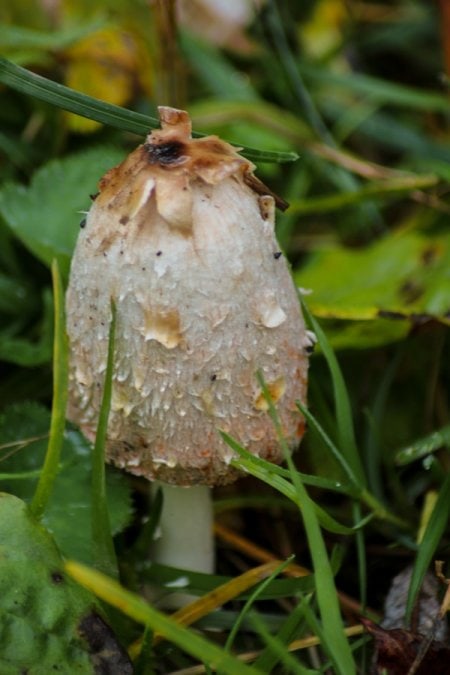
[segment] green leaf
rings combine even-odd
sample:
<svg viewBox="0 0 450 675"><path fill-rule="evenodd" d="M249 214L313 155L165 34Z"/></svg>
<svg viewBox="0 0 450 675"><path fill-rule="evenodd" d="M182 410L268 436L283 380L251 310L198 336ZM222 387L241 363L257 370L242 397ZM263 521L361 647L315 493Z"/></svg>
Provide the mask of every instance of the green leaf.
<svg viewBox="0 0 450 675"><path fill-rule="evenodd" d="M321 324L327 336L328 341L331 347L336 351L345 349L362 350L372 349L402 340L409 334L411 327L411 323L407 318L389 319L357 320L327 319L321 317ZM320 351L320 345L317 350Z"/></svg>
<svg viewBox="0 0 450 675"><path fill-rule="evenodd" d="M68 430L63 443L60 469L49 504L44 515L43 522L53 534L58 545L63 554L88 562L92 562L91 529L91 447L78 431ZM46 408L36 403L26 403L8 407L0 417L0 446L9 445L0 450L0 469L2 474L41 470L47 445L47 437L50 426L50 415ZM131 519L131 506L129 486L123 474L108 467L107 476L107 489L109 513L113 534L121 532ZM0 480L0 489L13 493L28 502L32 499L36 486L37 476L19 480ZM19 440L25 441L21 446L9 446Z"/></svg>
<svg viewBox="0 0 450 675"><path fill-rule="evenodd" d="M59 28L59 30L43 31L16 25L0 24L0 47L4 53L7 50L22 50L26 49L47 50L60 50L68 47L75 42L98 30L106 24L104 20L96 20L86 25L71 26L68 28Z"/></svg>
<svg viewBox="0 0 450 675"><path fill-rule="evenodd" d="M79 631L84 619L98 611L98 603L93 595L73 582L64 572L62 560L52 539L46 530L37 523L29 512L24 502L11 495L0 493L0 672L4 675L14 675L25 672L31 675L46 675L52 672L79 673L83 675L92 675L97 671L89 655L88 646Z"/></svg>
<svg viewBox="0 0 450 675"><path fill-rule="evenodd" d="M27 331L27 337L23 337L15 333L22 330L26 317L25 315L17 327L10 323L0 334L0 360L23 366L37 366L51 361L52 351L53 323L53 303L51 293L49 289L45 289L43 293L43 314L38 325ZM30 333L34 333L30 338Z"/></svg>
<svg viewBox="0 0 450 675"><path fill-rule="evenodd" d="M0 312L13 316L26 314L32 311L38 301L38 297L32 286L24 280L7 275L0 272Z"/></svg>
<svg viewBox="0 0 450 675"><path fill-rule="evenodd" d="M98 181L107 170L123 159L123 151L110 147L95 147L89 150L70 156L61 160L54 160L35 172L29 187L14 183L6 184L0 192L0 213L8 226L24 245L46 265L50 266L53 258L57 258L62 273L67 275L71 256L79 230L79 224L90 205L89 194L96 193Z"/></svg>
<svg viewBox="0 0 450 675"><path fill-rule="evenodd" d="M430 317L449 323L450 297L450 233L433 236L410 231L390 234L362 250L353 250L338 246L313 253L302 268L296 271L295 279L298 284L313 291L308 300L309 307L316 316L335 319L372 320L380 317L396 319L408 318L412 319L417 315Z"/></svg>
<svg viewBox="0 0 450 675"><path fill-rule="evenodd" d="M329 92L330 87L340 87L346 91L350 91L376 101L380 104L386 104L390 106L402 106L408 109L415 108L419 110L448 113L448 99L445 95L403 85L398 82L392 82L352 71L347 73L339 73L335 70L327 69L302 62L300 69L309 79L317 84L323 85L324 89Z"/></svg>

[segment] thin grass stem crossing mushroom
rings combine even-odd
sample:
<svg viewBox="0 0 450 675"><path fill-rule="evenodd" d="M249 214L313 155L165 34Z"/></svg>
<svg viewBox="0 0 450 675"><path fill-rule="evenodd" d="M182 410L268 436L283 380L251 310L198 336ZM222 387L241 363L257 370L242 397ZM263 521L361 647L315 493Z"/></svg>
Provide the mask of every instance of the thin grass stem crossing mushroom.
<svg viewBox="0 0 450 675"><path fill-rule="evenodd" d="M101 179L98 192L81 230L72 263L67 296L67 326L70 348L69 418L92 440L95 435L105 370L112 298L116 306L115 362L107 444L107 460L128 471L166 486L160 538L155 555L173 565L212 571L213 562L210 487L234 482L240 473L229 464L234 453L217 432L221 428L255 455L277 463L284 459L255 373L260 370L276 405L286 439L293 450L298 444L305 426L295 404L306 399L309 336L304 325L296 291L286 261L281 254L274 234L275 196L253 175L254 165L238 154L235 148L215 136L192 139L188 113L168 107L160 107L161 130L151 131L145 142ZM187 549L182 550L181 537L187 540Z"/></svg>

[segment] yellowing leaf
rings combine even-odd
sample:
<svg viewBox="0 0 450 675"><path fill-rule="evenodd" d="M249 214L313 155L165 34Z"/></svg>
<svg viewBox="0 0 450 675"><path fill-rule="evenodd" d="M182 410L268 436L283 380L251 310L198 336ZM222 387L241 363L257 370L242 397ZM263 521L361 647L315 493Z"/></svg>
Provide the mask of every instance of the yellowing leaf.
<svg viewBox="0 0 450 675"><path fill-rule="evenodd" d="M383 238L362 250L349 249L339 246L314 253L307 262L295 275L296 282L302 287L313 290L307 301L315 315L325 318L346 320L397 319L425 319L429 318L448 323L450 318L450 236L445 233L434 236L416 232L405 232L400 234L394 233Z"/></svg>
<svg viewBox="0 0 450 675"><path fill-rule="evenodd" d="M65 53L67 64L65 81L68 86L107 102L123 106L127 104L131 97L136 83L136 79L139 62L139 50L133 35L118 27L111 26L100 30L79 41ZM80 132L92 132L100 126L97 122L71 114L67 113L68 122L71 129Z"/></svg>
<svg viewBox="0 0 450 675"><path fill-rule="evenodd" d="M339 0L320 0L316 4L310 20L304 23L302 29L302 44L310 55L319 58L324 56L329 52L337 48L343 40L343 25L347 15L347 11L344 3Z"/></svg>

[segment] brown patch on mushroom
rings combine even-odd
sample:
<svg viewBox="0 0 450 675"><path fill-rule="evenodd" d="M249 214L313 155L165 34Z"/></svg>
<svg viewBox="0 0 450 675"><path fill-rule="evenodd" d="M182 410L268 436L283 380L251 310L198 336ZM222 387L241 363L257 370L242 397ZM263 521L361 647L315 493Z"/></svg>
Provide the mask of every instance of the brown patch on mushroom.
<svg viewBox="0 0 450 675"><path fill-rule="evenodd" d="M297 425L296 432L296 436L299 440L303 437L306 430L306 424L304 419L300 417L300 420Z"/></svg>
<svg viewBox="0 0 450 675"><path fill-rule="evenodd" d="M180 141L174 140L164 143L157 144L147 143L144 146L148 154L149 162L152 164L158 164L161 166L165 166L179 164L187 160L184 153L185 145Z"/></svg>
<svg viewBox="0 0 450 675"><path fill-rule="evenodd" d="M260 213L263 220L268 221L274 225L275 221L275 201L273 197L269 195L263 195L258 198L258 201Z"/></svg>
<svg viewBox="0 0 450 675"><path fill-rule="evenodd" d="M213 396L211 390L204 390L201 395L201 399L204 407L205 412L210 416L213 416L215 412L214 407L213 400Z"/></svg>
<svg viewBox="0 0 450 675"><path fill-rule="evenodd" d="M188 175L183 173L179 175L172 175L166 180L164 176L156 182L156 202L158 213L172 226L187 234L192 233L192 193L190 187Z"/></svg>
<svg viewBox="0 0 450 675"><path fill-rule="evenodd" d="M286 383L285 379L282 375L274 381L266 384L267 390L272 401L276 405L286 391ZM255 409L262 411L266 411L269 409L269 405L261 390L256 397L254 401L254 405Z"/></svg>
<svg viewBox="0 0 450 675"><path fill-rule="evenodd" d="M145 340L155 340L168 349L173 349L179 345L182 339L182 335L180 327L180 319L178 310L160 311L148 307L144 312L144 323L142 330Z"/></svg>

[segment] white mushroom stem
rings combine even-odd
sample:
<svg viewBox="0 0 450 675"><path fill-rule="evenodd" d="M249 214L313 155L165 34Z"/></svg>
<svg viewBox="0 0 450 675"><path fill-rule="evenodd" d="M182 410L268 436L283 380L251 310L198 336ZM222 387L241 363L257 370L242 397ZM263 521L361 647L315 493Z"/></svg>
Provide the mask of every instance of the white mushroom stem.
<svg viewBox="0 0 450 675"><path fill-rule="evenodd" d="M154 482L151 487L154 494L158 488L162 488L163 498L163 504L158 535L155 539L152 549L152 559L158 563L183 569L211 574L214 570L213 512L210 487L202 485L187 487L176 486L158 482Z"/></svg>

